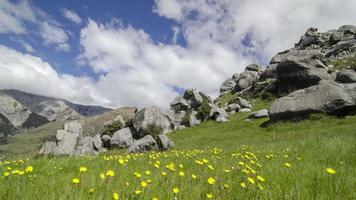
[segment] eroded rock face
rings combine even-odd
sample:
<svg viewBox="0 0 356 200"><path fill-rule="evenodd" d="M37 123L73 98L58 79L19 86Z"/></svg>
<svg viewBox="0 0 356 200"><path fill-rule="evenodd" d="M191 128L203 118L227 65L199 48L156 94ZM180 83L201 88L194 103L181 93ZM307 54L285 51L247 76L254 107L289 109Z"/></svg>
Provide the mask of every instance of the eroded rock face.
<svg viewBox="0 0 356 200"><path fill-rule="evenodd" d="M312 50L304 50L294 51L294 50L286 53L276 68L277 72L278 88L278 95L283 96L297 90L309 87L310 86L318 84L322 80L333 80L332 76L327 72L327 68L323 62L323 56L320 52Z"/></svg>
<svg viewBox="0 0 356 200"><path fill-rule="evenodd" d="M23 105L11 97L4 95L0 93L0 113L6 117L11 123L14 126L18 128L19 127L28 119L32 112L24 107Z"/></svg>
<svg viewBox="0 0 356 200"><path fill-rule="evenodd" d="M133 127L136 129L137 133L136 133L139 138L143 136L142 134L142 130L146 129L148 126L152 124L156 126L161 127L164 133L165 133L171 130L171 123L167 115L162 112L158 107L152 106L151 107L145 108L142 109L137 112L133 120Z"/></svg>
<svg viewBox="0 0 356 200"><path fill-rule="evenodd" d="M269 115L270 119L275 121L280 120L289 120L294 119L303 118L307 116L312 113L325 113L329 114L342 115L354 112L356 108L354 90L348 89L343 85L330 81L321 81L320 84L296 91L284 97L278 99L273 103L269 109Z"/></svg>
<svg viewBox="0 0 356 200"><path fill-rule="evenodd" d="M129 153L142 153L150 151L155 151L159 150L158 144L157 143L154 138L150 135L146 135L146 136L138 140L137 140L129 147L128 152Z"/></svg>

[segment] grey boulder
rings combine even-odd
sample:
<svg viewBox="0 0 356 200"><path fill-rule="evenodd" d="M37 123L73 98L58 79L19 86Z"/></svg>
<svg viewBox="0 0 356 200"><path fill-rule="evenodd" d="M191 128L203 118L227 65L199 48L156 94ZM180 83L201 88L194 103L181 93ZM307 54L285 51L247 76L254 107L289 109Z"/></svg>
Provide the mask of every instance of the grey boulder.
<svg viewBox="0 0 356 200"><path fill-rule="evenodd" d="M349 85L350 89L341 84L336 83L331 81L321 81L320 84L296 91L284 97L280 98L273 102L269 109L269 116L272 121L283 120L287 120L298 119L307 117L310 113L323 113L339 115L343 115L354 112L356 107L355 100L356 95L355 89L352 89Z"/></svg>
<svg viewBox="0 0 356 200"><path fill-rule="evenodd" d="M337 73L336 78L335 82L336 81L342 83L356 83L356 72L354 70L348 69L344 69L346 70L341 70L341 71Z"/></svg>
<svg viewBox="0 0 356 200"><path fill-rule="evenodd" d="M46 142L42 147L39 153L39 154L46 155L53 155L54 153L54 149L55 149L57 144L54 142Z"/></svg>
<svg viewBox="0 0 356 200"><path fill-rule="evenodd" d="M323 55L319 51L309 50L302 50L296 51L295 49L284 54L276 69L278 82L278 95L283 96L292 92L299 89L303 89L317 84L322 80L333 80L332 76L327 72L327 68L323 62Z"/></svg>
<svg viewBox="0 0 356 200"><path fill-rule="evenodd" d="M164 134L161 134L157 136L157 142L160 149L161 150L165 151L173 147L174 147L174 143L169 139L169 137Z"/></svg>
<svg viewBox="0 0 356 200"><path fill-rule="evenodd" d="M162 128L163 132L165 133L170 131L171 129L171 123L167 115L162 112L158 107L152 106L151 107L140 109L135 115L133 119L133 125L136 130L138 138L140 138L144 136L145 135L140 135L142 134L142 130L146 129L149 125L154 125L159 127Z"/></svg>
<svg viewBox="0 0 356 200"><path fill-rule="evenodd" d="M135 141L128 149L128 153L142 153L150 151L155 151L159 150L157 143L154 138L150 135L146 135L146 136L140 139Z"/></svg>
<svg viewBox="0 0 356 200"><path fill-rule="evenodd" d="M110 146L113 148L126 148L132 145L134 141L131 130L130 128L124 128L115 132L111 138L110 142Z"/></svg>
<svg viewBox="0 0 356 200"><path fill-rule="evenodd" d="M63 132L62 138L58 143L55 149L54 150L54 154L55 156L60 155L70 155L70 156L74 155L74 152L77 144L78 136L77 134L69 132L65 132L64 134Z"/></svg>
<svg viewBox="0 0 356 200"><path fill-rule="evenodd" d="M268 111L267 109L263 109L252 113L247 117L250 119L254 119L265 118L269 116Z"/></svg>

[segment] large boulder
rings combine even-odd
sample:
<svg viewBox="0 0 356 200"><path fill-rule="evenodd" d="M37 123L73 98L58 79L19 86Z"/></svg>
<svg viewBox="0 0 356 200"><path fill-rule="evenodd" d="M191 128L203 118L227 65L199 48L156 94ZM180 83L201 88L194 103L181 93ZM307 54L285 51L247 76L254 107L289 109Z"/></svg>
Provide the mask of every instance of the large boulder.
<svg viewBox="0 0 356 200"><path fill-rule="evenodd" d="M227 121L228 115L225 110L221 108L214 104L209 104L210 108L211 107L209 115L210 119L220 122L224 122Z"/></svg>
<svg viewBox="0 0 356 200"><path fill-rule="evenodd" d="M157 142L160 149L160 150L165 151L173 147L174 147L174 143L170 140L168 136L164 134L161 134L157 136Z"/></svg>
<svg viewBox="0 0 356 200"><path fill-rule="evenodd" d="M103 148L103 143L99 134L96 134L93 138L93 140L94 150L98 151Z"/></svg>
<svg viewBox="0 0 356 200"><path fill-rule="evenodd" d="M138 140L137 140L129 147L128 152L129 153L142 153L150 151L155 151L159 150L157 143L154 138L150 135L146 135L146 136Z"/></svg>
<svg viewBox="0 0 356 200"><path fill-rule="evenodd" d="M344 69L346 70L341 70L341 71L337 73L336 77L336 81L342 83L356 83L356 72L354 70L348 69Z"/></svg>
<svg viewBox="0 0 356 200"><path fill-rule="evenodd" d="M46 142L42 147L39 153L39 154L46 155L53 155L54 153L54 151L57 145L55 142Z"/></svg>
<svg viewBox="0 0 356 200"><path fill-rule="evenodd" d="M103 142L103 147L108 148L110 148L111 144L110 146L111 137L108 135L102 135L101 138L102 144Z"/></svg>
<svg viewBox="0 0 356 200"><path fill-rule="evenodd" d="M75 121L71 121L64 124L64 130L70 133L72 133L78 137L79 135L81 138L82 132L82 126L76 119Z"/></svg>
<svg viewBox="0 0 356 200"><path fill-rule="evenodd" d="M94 139L91 137L85 137L81 139L80 140L73 154L75 156L92 155L96 155L99 153L95 150L94 143Z"/></svg>
<svg viewBox="0 0 356 200"><path fill-rule="evenodd" d="M323 113L339 115L343 115L351 113L356 110L355 97L355 89L345 87L344 85L340 84L330 81L322 81L317 85L313 86L304 89L298 90L284 97L280 98L273 102L269 109L269 116L272 121L283 120L287 120L303 118L307 117L310 113Z"/></svg>
<svg viewBox="0 0 356 200"><path fill-rule="evenodd" d="M202 124L201 123L201 120L198 119L197 114L199 114L195 111L194 111L190 114L189 119L189 126L192 127L198 125Z"/></svg>
<svg viewBox="0 0 356 200"><path fill-rule="evenodd" d="M292 92L296 90L306 88L318 84L322 80L333 80L332 76L327 72L327 68L323 62L323 55L319 51L309 50L303 50L295 51L297 50L292 50L283 55L284 56L278 64L276 69L278 82L278 92L279 96L283 96Z"/></svg>
<svg viewBox="0 0 356 200"><path fill-rule="evenodd" d="M172 127L171 128L171 123L167 115L162 112L158 107L152 106L151 107L145 108L142 109L137 112L133 120L133 126L136 130L137 134L136 136L139 138L143 137L145 135L142 135L145 129L150 125L154 125L158 127L162 128L163 132L165 133L170 131Z"/></svg>
<svg viewBox="0 0 356 200"><path fill-rule="evenodd" d="M240 74L239 78L236 83L236 85L233 92L239 92L245 89L246 89L254 84L259 78L259 73L258 71L254 71L248 70L246 69L245 71Z"/></svg>
<svg viewBox="0 0 356 200"><path fill-rule="evenodd" d="M74 155L75 150L77 145L78 135L74 133L65 131L61 137L62 139L59 141L55 149L54 150L54 154L55 156L60 155L70 155L70 156Z"/></svg>
<svg viewBox="0 0 356 200"><path fill-rule="evenodd" d="M113 148L126 148L132 145L134 141L132 134L132 132L130 128L124 128L115 132L111 138L110 142L110 146Z"/></svg>

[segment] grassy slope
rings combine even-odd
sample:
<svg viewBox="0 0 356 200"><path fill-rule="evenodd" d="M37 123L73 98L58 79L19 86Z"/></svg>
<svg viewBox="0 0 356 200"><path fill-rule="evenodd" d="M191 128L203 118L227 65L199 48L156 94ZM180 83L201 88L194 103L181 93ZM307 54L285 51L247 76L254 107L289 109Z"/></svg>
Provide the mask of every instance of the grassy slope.
<svg viewBox="0 0 356 200"><path fill-rule="evenodd" d="M161 199L171 199L176 196L180 199L205 199L206 193L212 193L215 199L356 199L356 116L343 119L325 117L315 120L308 120L297 123L287 123L277 124L268 128L259 128L264 119L244 122L246 115L238 113L232 116L229 122L221 124L214 122L209 122L200 126L179 131L169 134L176 144L175 150L160 154L154 153L128 157L128 164L122 166L117 162L123 151L109 152L107 157L89 158L39 158L28 161L23 164L4 164L0 169L1 174L6 171L6 167L10 166L14 169L22 169L28 165L34 165L34 171L23 176L11 175L7 177L0 178L0 199L112 199L113 192L118 192L122 199L152 199L155 195ZM260 175L265 178L267 182L261 183L262 190L256 189L256 184L248 183L248 176L256 181L256 175L251 171L248 175L241 171L247 167L239 165L239 161L246 163ZM105 180L99 178L99 173L104 173L109 169L115 170L116 176ZM80 175L78 170L79 166L86 166L90 170L85 174ZM325 172L326 167L333 167L336 171L336 175L330 175ZM142 180L152 181L147 188L142 188L139 184ZM75 177L81 178L81 183L74 186L70 180ZM172 162L175 164L175 171L171 171L164 166ZM203 157L210 162L202 165L195 164L195 160L202 161ZM217 182L213 185L207 184L208 177L214 177ZM172 193L172 187L177 187L181 190L177 196ZM255 109L265 108L267 104L259 102ZM134 178L133 172L141 172L142 178ZM222 148L222 153L209 150L214 147ZM202 149L203 153L186 152L194 149ZM142 190L144 194L138 195L132 194L136 190ZM247 188L243 189L240 185L241 181L247 184ZM160 164L158 169L152 165L158 160ZM198 177L195 181L189 177L194 173ZM91 194L87 191L91 188L95 188L95 192ZM168 172L166 178L161 175L162 171ZM146 170L150 171L152 175L144 175ZM185 176L179 176L179 171L185 172ZM285 166L286 161L291 164L290 168ZM268 155L274 155L274 158L267 159ZM254 156L247 152L253 153L257 159L250 159ZM208 168L209 164L213 166L214 170ZM230 188L224 188L224 184L228 184ZM183 164L183 168L178 168L179 164ZM36 174L36 178L27 177ZM260 167L252 163L260 163Z"/></svg>
<svg viewBox="0 0 356 200"><path fill-rule="evenodd" d="M334 66L333 69L343 69L349 67L354 68L352 69L356 69L356 56L351 56L353 57L349 57L341 59L330 60L328 63L328 65L332 65Z"/></svg>
<svg viewBox="0 0 356 200"><path fill-rule="evenodd" d="M50 141L54 139L56 131L63 128L63 122L52 122L39 127L34 129L30 129L30 130L24 133L13 136L7 137L7 144L0 145L0 159L2 156L13 157L17 157L22 156L31 157L35 155L40 149L42 144L46 141Z"/></svg>

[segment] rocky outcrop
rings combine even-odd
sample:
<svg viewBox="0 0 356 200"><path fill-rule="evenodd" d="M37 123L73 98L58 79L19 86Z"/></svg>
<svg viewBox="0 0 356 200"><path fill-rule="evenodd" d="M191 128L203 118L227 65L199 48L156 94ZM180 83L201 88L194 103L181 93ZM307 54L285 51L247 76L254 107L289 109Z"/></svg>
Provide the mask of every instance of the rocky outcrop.
<svg viewBox="0 0 356 200"><path fill-rule="evenodd" d="M227 121L228 116L225 110L216 105L210 97L194 89L187 89L183 94L175 98L170 105L171 108L169 112L170 118L176 128L180 128L188 126L192 127L200 124L205 121L209 120L209 119L221 122Z"/></svg>
<svg viewBox="0 0 356 200"><path fill-rule="evenodd" d="M103 150L103 145L99 135L95 135L94 137L82 137L82 128L81 124L76 121L72 121L65 123L63 130L58 130L56 136L56 142L46 142L41 149L39 153L45 155L52 155L56 156L65 155L72 156L93 155L97 155L99 151Z"/></svg>
<svg viewBox="0 0 356 200"><path fill-rule="evenodd" d="M296 51L292 49L284 54L276 68L276 72L278 83L278 95L283 96L292 92L296 90L306 88L310 86L318 84L322 80L333 80L332 75L328 74L326 65L324 63L323 56L320 52L313 50L300 50Z"/></svg>
<svg viewBox="0 0 356 200"><path fill-rule="evenodd" d="M0 143L3 140L9 135L17 133L18 131L6 117L0 113Z"/></svg>
<svg viewBox="0 0 356 200"><path fill-rule="evenodd" d="M133 120L133 126L136 130L135 137L140 138L144 136L144 130L148 128L149 125L153 125L161 128L164 133L168 132L172 129L172 125L167 114L163 113L158 107L152 106L151 107L145 108L142 109L137 112Z"/></svg>
<svg viewBox="0 0 356 200"><path fill-rule="evenodd" d="M324 113L329 114L340 115L351 114L355 112L356 108L355 89L349 88L341 84L336 83L331 81L321 81L320 84L296 91L286 96L276 100L269 109L269 116L272 121L298 119L307 117L310 113Z"/></svg>
<svg viewBox="0 0 356 200"><path fill-rule="evenodd" d="M0 93L0 113L6 117L12 124L14 126L18 128L20 128L24 122L28 119L32 112L29 110L19 102L17 101L13 98L6 95Z"/></svg>

